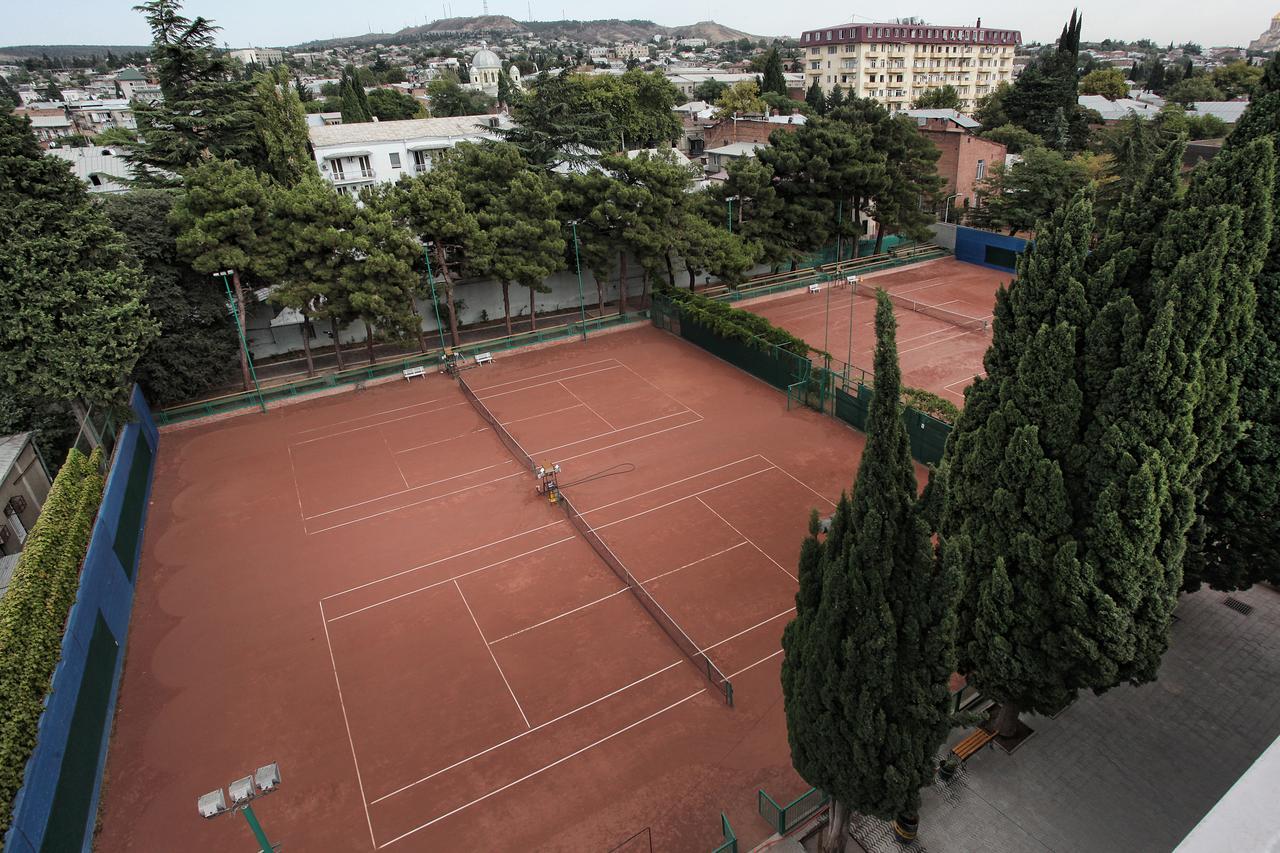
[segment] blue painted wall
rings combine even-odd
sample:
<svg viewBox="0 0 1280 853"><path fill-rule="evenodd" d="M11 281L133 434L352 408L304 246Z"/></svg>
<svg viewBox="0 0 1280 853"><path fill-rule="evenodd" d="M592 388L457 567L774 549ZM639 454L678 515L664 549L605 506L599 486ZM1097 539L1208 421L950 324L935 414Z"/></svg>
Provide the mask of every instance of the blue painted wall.
<svg viewBox="0 0 1280 853"><path fill-rule="evenodd" d="M1015 267L1010 264L1005 264L991 258L988 249L1004 250L1020 255L1026 251L1029 242L1022 238L1006 236L998 233L961 226L956 229L955 256L958 260L1008 272L1015 272Z"/></svg>

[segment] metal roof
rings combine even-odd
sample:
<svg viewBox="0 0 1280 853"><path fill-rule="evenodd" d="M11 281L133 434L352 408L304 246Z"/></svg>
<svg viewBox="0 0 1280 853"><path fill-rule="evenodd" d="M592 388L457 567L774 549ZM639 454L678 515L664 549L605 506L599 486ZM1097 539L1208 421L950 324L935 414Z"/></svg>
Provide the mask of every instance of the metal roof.
<svg viewBox="0 0 1280 853"><path fill-rule="evenodd" d="M0 437L0 479L7 479L8 475L21 452L30 439L30 432L23 432Z"/></svg>
<svg viewBox="0 0 1280 853"><path fill-rule="evenodd" d="M397 142L423 139L456 137L479 138L492 136L490 122L496 119L501 127L511 127L510 119L505 115L476 115L467 116L356 123L308 127L309 137L316 148L339 145L357 145L381 142Z"/></svg>
<svg viewBox="0 0 1280 853"><path fill-rule="evenodd" d="M981 127L980 123L969 116L954 109L912 109L901 111L905 114L914 118L937 119L949 120L966 129L975 129Z"/></svg>

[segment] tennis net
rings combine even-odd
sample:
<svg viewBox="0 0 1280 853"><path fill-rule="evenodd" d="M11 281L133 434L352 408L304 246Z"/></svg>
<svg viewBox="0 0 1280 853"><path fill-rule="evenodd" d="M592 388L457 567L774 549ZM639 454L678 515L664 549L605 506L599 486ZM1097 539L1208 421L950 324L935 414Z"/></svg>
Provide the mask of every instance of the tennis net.
<svg viewBox="0 0 1280 853"><path fill-rule="evenodd" d="M990 328L989 319L975 317L938 306L926 303L897 294L888 291L889 298L894 304L912 311L939 319L970 331L985 332ZM853 285L854 293L876 298L876 286L856 281Z"/></svg>
<svg viewBox="0 0 1280 853"><path fill-rule="evenodd" d="M590 525L573 506L566 496L561 492L559 502L567 514L569 521L586 540L601 559L628 587L648 613L724 697L727 704L733 705L733 691L731 682L621 562ZM532 472L537 468L531 457L459 375L458 380L464 395L494 431L512 455Z"/></svg>

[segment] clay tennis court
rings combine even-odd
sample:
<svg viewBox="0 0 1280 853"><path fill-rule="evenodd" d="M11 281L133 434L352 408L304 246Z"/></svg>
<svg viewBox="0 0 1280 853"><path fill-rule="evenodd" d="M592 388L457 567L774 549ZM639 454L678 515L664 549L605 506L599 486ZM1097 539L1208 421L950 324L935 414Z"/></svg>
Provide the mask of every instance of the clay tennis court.
<svg viewBox="0 0 1280 853"><path fill-rule="evenodd" d="M238 816L202 821L194 798L269 761L279 761L284 783L254 807L270 839L295 850L608 850L646 828L655 850L709 850L720 842L723 810L747 850L771 832L756 812L757 788L786 801L809 788L791 769L779 686L780 636L794 606L796 559L811 507L825 514L852 481L863 443L860 435L815 411L786 411L783 394L672 336L645 325L539 351L508 355L463 374L482 401L538 462L561 463L560 484L589 525L733 685L732 707L570 523L562 508L535 494L535 478L511 455L451 377L437 374L163 434L97 845L100 850L171 849L251 849L252 837Z"/></svg>
<svg viewBox="0 0 1280 853"><path fill-rule="evenodd" d="M736 305L763 317L842 361L848 361L870 374L874 344L874 288L977 320L990 320L997 288L1012 281L1012 274L948 258L862 275L857 293L842 285L815 293L803 291L780 297L765 297L757 302L745 301ZM900 306L896 306L898 352L905 385L931 391L962 406L964 390L983 371L982 357L990 343L990 331L968 330L948 321ZM852 359L848 359L851 323L853 328Z"/></svg>

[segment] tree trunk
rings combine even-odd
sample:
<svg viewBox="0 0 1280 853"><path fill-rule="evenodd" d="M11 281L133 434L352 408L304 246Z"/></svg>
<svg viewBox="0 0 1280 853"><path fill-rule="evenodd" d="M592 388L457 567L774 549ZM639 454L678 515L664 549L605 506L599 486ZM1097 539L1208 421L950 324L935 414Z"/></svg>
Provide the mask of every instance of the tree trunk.
<svg viewBox="0 0 1280 853"><path fill-rule="evenodd" d="M648 303L649 282L650 280L649 274L647 270L643 271L642 282L641 308L645 307Z"/></svg>
<svg viewBox="0 0 1280 853"><path fill-rule="evenodd" d="M669 282L672 288L676 287L673 265L669 250L665 255L666 267L667 267Z"/></svg>
<svg viewBox="0 0 1280 853"><path fill-rule="evenodd" d="M88 410L81 399L76 398L70 401L70 407L80 426L80 433L87 436L91 451L101 445L101 438L93 426ZM76 441L72 444L78 444L78 435Z"/></svg>
<svg viewBox="0 0 1280 853"><path fill-rule="evenodd" d="M458 322L453 299L454 288L448 267L447 259L443 250L438 247L437 252L445 295L446 305L449 321L451 344L455 348L459 346Z"/></svg>
<svg viewBox="0 0 1280 853"><path fill-rule="evenodd" d="M877 232L875 245L873 253L877 255L881 253L884 235L884 230L877 222Z"/></svg>
<svg viewBox="0 0 1280 853"><path fill-rule="evenodd" d="M687 270L689 278L689 288L691 293L696 291L696 278L695 271L691 267Z"/></svg>
<svg viewBox="0 0 1280 853"><path fill-rule="evenodd" d="M626 313L627 305L627 261L625 252L619 252L620 266L619 291L619 307L618 312L621 316Z"/></svg>
<svg viewBox="0 0 1280 853"><path fill-rule="evenodd" d="M238 338L238 347L242 376L243 390L247 392L250 388L251 380L249 366L247 358L247 325L245 321L243 292L238 271L233 271L232 277L237 310Z"/></svg>
<svg viewBox="0 0 1280 853"><path fill-rule="evenodd" d="M427 345L425 335L423 328L423 319L418 309L415 299L411 294L409 298L412 314L417 319L416 328L417 336L421 353L427 353Z"/></svg>
<svg viewBox="0 0 1280 853"><path fill-rule="evenodd" d="M340 341L340 331L335 317L330 317L331 330L338 367L340 371L345 369L344 357Z"/></svg>
<svg viewBox="0 0 1280 853"><path fill-rule="evenodd" d="M997 736L1008 737L1013 737L1017 732L1019 713L1019 709L1016 703L1011 701L1005 701L1000 703L1000 709L993 723Z"/></svg>
<svg viewBox="0 0 1280 853"><path fill-rule="evenodd" d="M373 329L367 321L364 322L366 333L366 344L369 364L373 366L376 362L376 357L374 347L374 336Z"/></svg>
<svg viewBox="0 0 1280 853"><path fill-rule="evenodd" d="M531 331L536 331L536 297L537 291L535 287L530 287L530 309Z"/></svg>
<svg viewBox="0 0 1280 853"><path fill-rule="evenodd" d="M502 289L504 305L505 327L507 336L512 336L512 329L509 290L509 283L503 280L502 285Z"/></svg>
<svg viewBox="0 0 1280 853"><path fill-rule="evenodd" d="M309 339L311 327L310 321L304 314L304 318L301 330L304 353L307 365L307 372L309 377L314 376L315 374L314 366Z"/></svg>
<svg viewBox="0 0 1280 853"><path fill-rule="evenodd" d="M833 798L829 807L829 820L822 833L819 849L822 853L844 853L847 836L846 827L848 819L846 810L842 803Z"/></svg>

